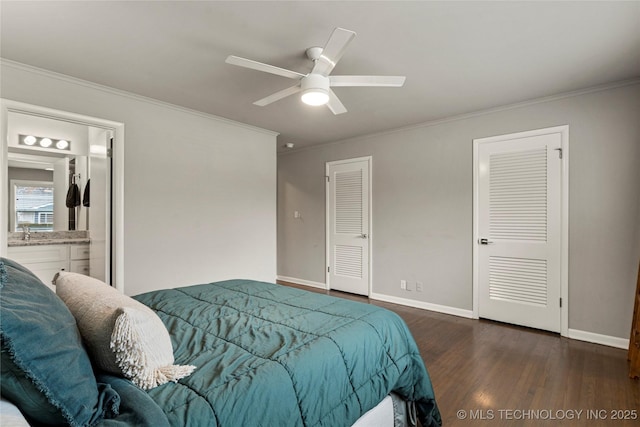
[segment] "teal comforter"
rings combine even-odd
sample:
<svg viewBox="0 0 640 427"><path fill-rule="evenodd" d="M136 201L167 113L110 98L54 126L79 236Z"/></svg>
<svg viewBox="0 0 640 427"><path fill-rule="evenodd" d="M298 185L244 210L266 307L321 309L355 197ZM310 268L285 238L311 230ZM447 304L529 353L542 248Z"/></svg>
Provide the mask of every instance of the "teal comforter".
<svg viewBox="0 0 640 427"><path fill-rule="evenodd" d="M404 322L394 313L378 307L273 284L244 280L231 280L217 283L150 292L134 298L155 310L165 324L172 338L176 363L196 365L196 371L187 378L152 389L147 393L164 412L171 426L349 426L392 391L415 404L423 427L441 425L430 380L413 338Z"/></svg>

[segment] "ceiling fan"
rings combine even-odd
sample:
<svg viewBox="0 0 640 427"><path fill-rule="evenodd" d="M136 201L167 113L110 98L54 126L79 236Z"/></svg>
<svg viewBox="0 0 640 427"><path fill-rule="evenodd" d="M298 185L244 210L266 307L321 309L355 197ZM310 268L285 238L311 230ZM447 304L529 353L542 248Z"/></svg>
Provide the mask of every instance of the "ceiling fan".
<svg viewBox="0 0 640 427"><path fill-rule="evenodd" d="M227 57L226 63L269 73L289 78L298 81L296 85L280 91L254 102L254 105L265 106L291 95L302 92L301 98L304 103L315 106L326 105L335 115L347 112L347 110L330 87L402 87L406 76L369 76L349 75L335 76L329 75L344 53L348 45L355 36L356 32L336 27L324 47L311 47L306 50L307 57L314 61L314 66L309 74L304 74L232 55Z"/></svg>

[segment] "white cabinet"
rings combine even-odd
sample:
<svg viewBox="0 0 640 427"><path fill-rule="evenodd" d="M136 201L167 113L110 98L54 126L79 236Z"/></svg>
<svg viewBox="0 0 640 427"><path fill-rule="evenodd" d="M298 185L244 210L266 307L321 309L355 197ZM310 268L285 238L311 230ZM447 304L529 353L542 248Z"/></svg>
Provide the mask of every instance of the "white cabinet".
<svg viewBox="0 0 640 427"><path fill-rule="evenodd" d="M89 253L90 249L88 244L62 244L60 245L37 245L8 247L8 257L18 262L30 270L44 283L54 289L51 283L53 278L58 271L69 271L89 275Z"/></svg>
<svg viewBox="0 0 640 427"><path fill-rule="evenodd" d="M86 275L89 275L90 257L90 249L89 245L69 245L69 271Z"/></svg>

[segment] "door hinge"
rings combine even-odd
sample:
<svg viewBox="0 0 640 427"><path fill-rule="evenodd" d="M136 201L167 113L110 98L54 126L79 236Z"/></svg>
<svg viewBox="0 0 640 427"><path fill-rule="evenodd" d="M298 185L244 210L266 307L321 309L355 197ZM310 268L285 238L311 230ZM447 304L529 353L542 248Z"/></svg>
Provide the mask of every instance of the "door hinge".
<svg viewBox="0 0 640 427"><path fill-rule="evenodd" d="M330 176L325 176L326 181L329 182L330 182Z"/></svg>
<svg viewBox="0 0 640 427"><path fill-rule="evenodd" d="M108 158L112 158L113 154L113 149L111 148L107 148L107 156Z"/></svg>
<svg viewBox="0 0 640 427"><path fill-rule="evenodd" d="M562 307L562 298L559 299L560 307L561 309Z"/></svg>
<svg viewBox="0 0 640 427"><path fill-rule="evenodd" d="M329 274L330 270L330 266L327 267L327 271Z"/></svg>
<svg viewBox="0 0 640 427"><path fill-rule="evenodd" d="M558 151L559 159L562 159L563 157L563 149L561 148L557 148L554 150Z"/></svg>

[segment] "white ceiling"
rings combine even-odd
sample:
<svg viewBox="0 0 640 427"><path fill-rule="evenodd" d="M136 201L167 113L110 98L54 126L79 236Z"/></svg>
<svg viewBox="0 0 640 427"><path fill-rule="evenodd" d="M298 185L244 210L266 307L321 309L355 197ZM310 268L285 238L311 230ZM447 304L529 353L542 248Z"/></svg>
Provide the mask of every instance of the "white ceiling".
<svg viewBox="0 0 640 427"><path fill-rule="evenodd" d="M383 131L640 76L640 2L459 2L395 1L373 2L241 2L204 1L142 2L15 2L1 1L1 57L279 132L279 147L290 141L298 147ZM225 64L224 59L231 54L305 73L312 67L304 54L306 47L323 45L337 25L358 33L332 74L407 75L404 88L334 88L349 112L335 117L326 107L306 107L295 95L265 107L254 106L252 102L292 84L285 78Z"/></svg>

